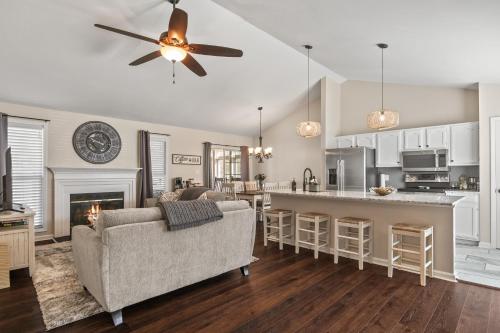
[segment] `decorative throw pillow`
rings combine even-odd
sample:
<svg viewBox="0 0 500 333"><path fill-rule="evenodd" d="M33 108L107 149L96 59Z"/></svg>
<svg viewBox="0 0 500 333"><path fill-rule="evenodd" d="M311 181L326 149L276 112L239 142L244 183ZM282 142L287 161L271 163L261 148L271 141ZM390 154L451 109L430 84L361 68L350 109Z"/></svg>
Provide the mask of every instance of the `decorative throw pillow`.
<svg viewBox="0 0 500 333"><path fill-rule="evenodd" d="M200 195L197 199L198 200L208 200L207 196L207 192L204 192L204 193Z"/></svg>
<svg viewBox="0 0 500 333"><path fill-rule="evenodd" d="M179 201L178 200L181 195L175 192L163 192L159 195L158 200L160 202L175 201Z"/></svg>

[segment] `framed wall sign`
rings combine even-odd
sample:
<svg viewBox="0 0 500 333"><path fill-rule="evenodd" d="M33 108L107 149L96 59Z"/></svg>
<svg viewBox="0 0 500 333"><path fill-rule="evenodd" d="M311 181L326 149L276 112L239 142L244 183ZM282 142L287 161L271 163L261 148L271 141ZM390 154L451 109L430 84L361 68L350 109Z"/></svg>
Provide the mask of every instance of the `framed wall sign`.
<svg viewBox="0 0 500 333"><path fill-rule="evenodd" d="M176 154L172 154L172 164L193 165L201 165L201 155L192 155Z"/></svg>

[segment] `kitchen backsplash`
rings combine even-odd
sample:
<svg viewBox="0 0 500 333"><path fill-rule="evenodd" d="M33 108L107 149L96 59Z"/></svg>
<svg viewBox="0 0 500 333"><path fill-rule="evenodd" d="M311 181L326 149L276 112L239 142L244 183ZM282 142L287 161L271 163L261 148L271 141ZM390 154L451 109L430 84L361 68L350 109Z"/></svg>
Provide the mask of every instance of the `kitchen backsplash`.
<svg viewBox="0 0 500 333"><path fill-rule="evenodd" d="M389 179L386 183L386 185L395 187L396 188L405 188L404 178L404 173L401 169L397 168L377 168L377 174L385 174L389 175ZM459 177L463 175L475 177L479 177L479 166L451 166L450 169L450 182L457 182Z"/></svg>

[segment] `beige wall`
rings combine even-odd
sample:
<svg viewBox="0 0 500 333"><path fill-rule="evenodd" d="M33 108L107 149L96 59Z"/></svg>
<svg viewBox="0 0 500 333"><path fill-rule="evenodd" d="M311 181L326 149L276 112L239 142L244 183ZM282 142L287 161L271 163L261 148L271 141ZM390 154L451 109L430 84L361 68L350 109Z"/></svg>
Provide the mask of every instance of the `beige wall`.
<svg viewBox="0 0 500 333"><path fill-rule="evenodd" d="M252 145L252 138L243 136L205 131L171 126L104 117L46 109L14 104L0 103L0 112L15 116L25 116L46 119L50 120L48 127L48 157L47 166L52 167L92 167L115 168L139 168L138 155L138 130L144 130L170 134L170 154L175 153L202 155L203 150L202 143L207 141L215 143L237 145ZM118 157L109 163L101 166L97 166L84 161L77 156L72 145L72 138L74 131L80 124L93 120L104 121L115 127L121 136L122 144L122 149ZM170 177L194 178L202 182L203 175L202 166L192 166L170 165ZM49 172L48 197L48 208L47 217L48 233L52 233L53 228L52 223L53 212L52 197L52 177ZM172 159L169 155L169 164Z"/></svg>
<svg viewBox="0 0 500 333"><path fill-rule="evenodd" d="M385 84L385 107L398 111L400 115L400 128L409 128L472 121L478 121L478 90L468 90L464 89L394 84ZM369 131L366 124L366 118L368 113L380 108L381 98L380 84L375 82L357 81L345 81L341 87L341 135L362 133Z"/></svg>
<svg viewBox="0 0 500 333"><path fill-rule="evenodd" d="M277 124L269 128L263 132L263 145L273 147L273 158L268 160L261 164L256 163L256 172L263 172L267 177L267 181L281 181L295 179L299 187L302 183L303 172L306 167L312 168L313 174L321 179L324 178L320 175L322 168L321 140L320 137L307 139L300 137L296 134L296 126L299 122L307 120L307 113L304 107L295 111L282 120ZM320 121L321 115L321 101L318 99L311 102L310 112L312 121Z"/></svg>
<svg viewBox="0 0 500 333"><path fill-rule="evenodd" d="M500 116L500 85L484 84L479 84L479 111L480 133L480 181L481 185L480 198L480 228L481 234L480 241L486 243L490 243L490 231L491 227L490 218L490 197L491 199L490 177L490 118Z"/></svg>

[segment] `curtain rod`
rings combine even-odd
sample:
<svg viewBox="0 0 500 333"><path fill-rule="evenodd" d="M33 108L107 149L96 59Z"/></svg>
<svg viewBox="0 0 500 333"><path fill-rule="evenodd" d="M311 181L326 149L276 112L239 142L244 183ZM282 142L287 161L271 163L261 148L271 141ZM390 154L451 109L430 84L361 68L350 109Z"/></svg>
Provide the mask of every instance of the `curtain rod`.
<svg viewBox="0 0 500 333"><path fill-rule="evenodd" d="M19 116L17 116L6 114L9 117L24 119L31 120L42 121L46 122L50 122L50 120L46 119L35 118L31 117Z"/></svg>
<svg viewBox="0 0 500 333"><path fill-rule="evenodd" d="M229 145L225 144L221 144L206 142L203 143L210 143L212 145L226 147L242 148L240 147L242 146Z"/></svg>
<svg viewBox="0 0 500 333"><path fill-rule="evenodd" d="M160 133L145 131L147 132L154 135L171 136L170 134Z"/></svg>

